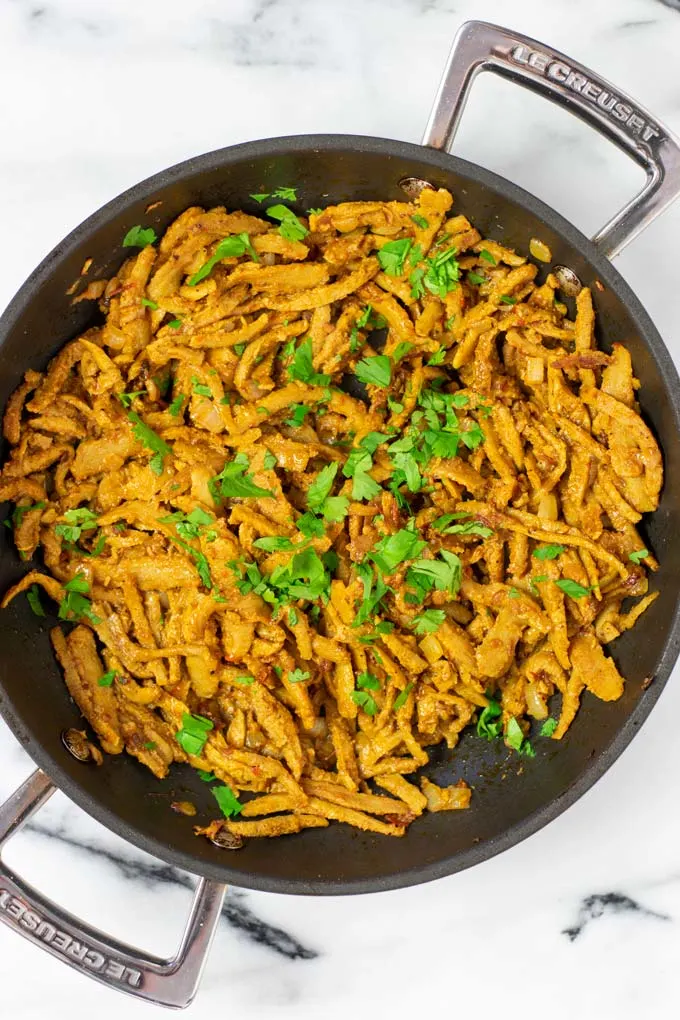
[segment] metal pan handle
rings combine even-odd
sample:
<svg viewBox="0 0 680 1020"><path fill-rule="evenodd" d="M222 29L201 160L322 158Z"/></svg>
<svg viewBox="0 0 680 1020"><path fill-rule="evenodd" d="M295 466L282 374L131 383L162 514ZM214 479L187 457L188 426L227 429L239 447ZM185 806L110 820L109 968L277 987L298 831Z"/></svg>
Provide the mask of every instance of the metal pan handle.
<svg viewBox="0 0 680 1020"><path fill-rule="evenodd" d="M606 80L560 52L531 38L485 22L471 21L464 24L456 36L423 139L424 146L450 151L474 79L480 71L492 71L547 98L572 112L615 144L645 170L647 179L641 191L628 203L594 236L593 241L606 256L614 257L678 196L680 189L680 143L666 128L641 106Z"/></svg>
<svg viewBox="0 0 680 1020"><path fill-rule="evenodd" d="M177 954L170 959L157 958L119 942L78 919L44 897L6 866L0 856L0 919L15 931L77 970L116 990L169 1008L183 1008L189 1005L195 995L220 915L226 886L201 879L197 885L188 921ZM0 851L8 841L52 795L56 787L42 771L36 770L16 792L0 807Z"/></svg>

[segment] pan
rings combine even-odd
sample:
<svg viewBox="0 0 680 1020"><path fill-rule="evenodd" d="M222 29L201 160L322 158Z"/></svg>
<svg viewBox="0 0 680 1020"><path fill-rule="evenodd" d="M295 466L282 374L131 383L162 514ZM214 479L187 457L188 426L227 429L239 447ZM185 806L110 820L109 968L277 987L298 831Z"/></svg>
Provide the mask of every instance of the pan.
<svg viewBox="0 0 680 1020"><path fill-rule="evenodd" d="M522 775L507 751L465 736L453 755L439 749L427 773L443 786L464 778L476 789L469 812L429 814L415 822L404 839L392 840L338 826L308 830L282 841L253 840L235 854L199 838L167 807L179 792L199 805L199 818L210 818L205 785L180 769L161 783L129 756L109 757L99 769L75 760L65 749L59 734L82 722L54 663L48 639L20 599L0 619L0 711L39 769L0 808L0 849L58 788L100 822L136 846L199 877L187 927L175 957L163 960L116 941L58 907L0 861L0 918L15 931L83 973L124 992L168 1007L184 1007L193 999L220 912L226 883L293 894L344 894L386 890L427 881L470 867L516 844L559 815L604 773L634 736L656 702L679 652L680 482L680 385L672 360L650 318L610 260L674 199L680 190L680 148L665 127L619 89L550 47L490 24L469 21L457 35L422 145L369 137L320 135L279 138L228 147L181 163L137 185L95 213L59 244L24 284L0 320L0 404L4 404L28 367L41 369L63 343L89 328L94 313L88 302L72 303L66 292L87 258L92 258L92 279L114 275L123 259L119 241L136 222L154 226L159 235L185 207L221 205L257 212L248 193L295 182L303 209L349 200L398 199L426 182L451 190L461 211L486 235L525 252L533 236L548 244L555 261L593 289L603 347L619 341L630 349L641 388L642 409L664 452L667 480L659 508L648 522L646 540L662 565L654 580L661 595L635 628L615 642L614 657L627 682L624 697L609 705L591 698L558 749L546 740L534 759L522 760ZM590 240L536 198L506 180L449 153L473 78L487 69L566 107L620 148L646 171L646 182L641 192ZM0 590L14 584L25 568L6 543L0 563Z"/></svg>

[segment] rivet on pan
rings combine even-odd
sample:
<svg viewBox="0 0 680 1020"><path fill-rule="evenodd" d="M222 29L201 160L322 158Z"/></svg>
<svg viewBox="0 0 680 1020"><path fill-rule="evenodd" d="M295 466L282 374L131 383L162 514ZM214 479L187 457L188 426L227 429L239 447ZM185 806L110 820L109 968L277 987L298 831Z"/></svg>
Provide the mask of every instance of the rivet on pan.
<svg viewBox="0 0 680 1020"><path fill-rule="evenodd" d="M417 200L422 191L427 189L432 190L436 190L432 184L426 180L415 177L406 177L399 180L399 185L406 194L409 199L413 201Z"/></svg>
<svg viewBox="0 0 680 1020"><path fill-rule="evenodd" d="M558 281L560 290L568 297L576 297L581 291L583 286L580 280L573 270L565 266L559 265L553 268L553 272Z"/></svg>
<svg viewBox="0 0 680 1020"><path fill-rule="evenodd" d="M72 728L62 731L61 737L62 742L70 754L77 760L82 762L97 761L101 757L100 753L88 739L85 731L80 731Z"/></svg>
<svg viewBox="0 0 680 1020"><path fill-rule="evenodd" d="M210 837L210 841L216 846L221 849L233 850L237 850L242 848L244 844L244 840L240 835L231 833L228 829L224 828L218 831L214 836Z"/></svg>

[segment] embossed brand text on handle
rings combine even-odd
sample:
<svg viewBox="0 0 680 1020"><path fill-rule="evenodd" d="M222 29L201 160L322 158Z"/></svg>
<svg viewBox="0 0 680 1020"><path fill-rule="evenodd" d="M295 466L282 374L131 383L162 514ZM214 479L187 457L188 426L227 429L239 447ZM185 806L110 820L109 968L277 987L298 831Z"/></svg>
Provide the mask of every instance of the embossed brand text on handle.
<svg viewBox="0 0 680 1020"><path fill-rule="evenodd" d="M503 55L515 63L530 68L544 77L560 84L581 96L602 110L605 115L616 121L632 135L644 142L661 139L661 133L655 125L650 123L640 110L630 103L623 100L618 95L599 84L580 71L574 70L570 65L548 53L519 44Z"/></svg>

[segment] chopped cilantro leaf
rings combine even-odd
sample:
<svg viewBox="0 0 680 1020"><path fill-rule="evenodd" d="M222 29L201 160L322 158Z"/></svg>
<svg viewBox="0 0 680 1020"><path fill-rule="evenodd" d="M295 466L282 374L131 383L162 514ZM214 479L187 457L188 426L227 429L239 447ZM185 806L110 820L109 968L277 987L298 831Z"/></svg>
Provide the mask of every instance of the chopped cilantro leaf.
<svg viewBox="0 0 680 1020"><path fill-rule="evenodd" d="M418 214L411 215L411 219L420 229L424 230L428 228L429 224L426 218Z"/></svg>
<svg viewBox="0 0 680 1020"><path fill-rule="evenodd" d="M490 741L499 737L502 732L502 723L500 719L502 712L500 703L491 698L487 705L481 712L477 722L476 731L478 736Z"/></svg>
<svg viewBox="0 0 680 1020"><path fill-rule="evenodd" d="M303 682L310 679L311 674L296 667L293 671L289 671L287 678L290 683L294 683Z"/></svg>
<svg viewBox="0 0 680 1020"><path fill-rule="evenodd" d="M142 391L136 391L128 393L118 393L117 396L124 408L130 408L133 400L146 395L146 390Z"/></svg>
<svg viewBox="0 0 680 1020"><path fill-rule="evenodd" d="M261 203L265 200L270 197L270 193L255 193L250 195L250 197L259 203Z"/></svg>
<svg viewBox="0 0 680 1020"><path fill-rule="evenodd" d="M227 818L240 814L243 809L243 806L231 788L228 785L224 784L219 786L211 787L211 791L214 796L223 815Z"/></svg>
<svg viewBox="0 0 680 1020"><path fill-rule="evenodd" d="M196 376L192 376L191 379L193 394L205 397L213 400L213 394L209 385L201 382L201 380Z"/></svg>
<svg viewBox="0 0 680 1020"><path fill-rule="evenodd" d="M585 587L579 583L570 579L559 579L555 581L556 586L567 595L574 599L580 599L590 594L593 588Z"/></svg>
<svg viewBox="0 0 680 1020"><path fill-rule="evenodd" d="M557 728L557 720L549 716L543 723L540 730L540 736L545 737L551 737Z"/></svg>
<svg viewBox="0 0 680 1020"><path fill-rule="evenodd" d="M410 682L397 696L393 704L393 710L398 711L405 705L410 693L414 687L414 682Z"/></svg>
<svg viewBox="0 0 680 1020"><path fill-rule="evenodd" d="M446 615L443 610L433 609L427 609L413 619L411 624L416 634L420 635L428 633L434 633L446 619Z"/></svg>
<svg viewBox="0 0 680 1020"><path fill-rule="evenodd" d="M293 550L294 546L289 538L281 536L267 536L254 540L253 545L257 548L259 548L267 552L274 552L286 550Z"/></svg>
<svg viewBox="0 0 680 1020"><path fill-rule="evenodd" d="M395 364L399 362L414 346L413 344L407 341L401 341L396 347L392 355L392 359Z"/></svg>
<svg viewBox="0 0 680 1020"><path fill-rule="evenodd" d="M194 756L200 755L208 738L208 734L214 727L212 721L200 715L195 715L183 712L182 719L182 726L175 736L182 749L189 755Z"/></svg>
<svg viewBox="0 0 680 1020"><path fill-rule="evenodd" d="M117 674L114 670L109 670L99 677L97 682L98 686L103 687L109 687L113 684Z"/></svg>
<svg viewBox="0 0 680 1020"><path fill-rule="evenodd" d="M412 239L402 239L388 242L381 247L377 253L378 261L383 271L388 275L395 276L399 276L403 274L405 261L413 245Z"/></svg>
<svg viewBox="0 0 680 1020"><path fill-rule="evenodd" d="M496 267L497 262L494 256L490 252L485 249L481 249L479 253L479 257L483 260Z"/></svg>
<svg viewBox="0 0 680 1020"><path fill-rule="evenodd" d="M376 355L364 359L358 362L355 368L355 374L360 381L366 384L370 384L385 387L389 385L391 378L391 363L390 358L385 355Z"/></svg>
<svg viewBox="0 0 680 1020"><path fill-rule="evenodd" d="M279 232L285 239L292 241L300 241L305 238L309 232L296 215L287 207L279 204L267 208L266 215L280 221Z"/></svg>
<svg viewBox="0 0 680 1020"><path fill-rule="evenodd" d="M195 286L204 279L209 276L215 266L223 259L233 257L242 257L247 251L254 261L260 261L247 233L241 233L224 238L219 242L211 258L200 267L198 271L191 276L187 282L189 286Z"/></svg>
<svg viewBox="0 0 680 1020"><path fill-rule="evenodd" d="M329 375L317 373L313 368L312 351L312 339L310 335L301 342L295 351L292 362L288 369L290 379L301 381L320 386L328 386L331 380Z"/></svg>
<svg viewBox="0 0 680 1020"><path fill-rule="evenodd" d="M258 486L251 475L247 473L249 462L247 457L242 453L236 455L233 461L226 464L220 473L212 478L208 484L212 495L217 501L220 497L230 498L269 497L273 495L271 491Z"/></svg>
<svg viewBox="0 0 680 1020"><path fill-rule="evenodd" d="M122 243L124 247L136 247L143 248L153 243L157 240L157 236L153 228L144 228L139 225L135 225L126 234Z"/></svg>
<svg viewBox="0 0 680 1020"><path fill-rule="evenodd" d="M542 561L555 559L566 550L565 546L558 544L550 544L540 546L533 550L532 556Z"/></svg>
<svg viewBox="0 0 680 1020"><path fill-rule="evenodd" d="M297 200L296 187L284 187L286 186L277 188L272 194L272 197L280 198L285 201L290 201L292 202Z"/></svg>
<svg viewBox="0 0 680 1020"><path fill-rule="evenodd" d="M636 565L640 565L641 561L646 558L650 555L649 551L646 548L642 548L633 552L629 554L628 559Z"/></svg>
<svg viewBox="0 0 680 1020"><path fill-rule="evenodd" d="M38 585L33 583L26 592L27 601L34 615L40 617L44 617L46 615L41 602Z"/></svg>
<svg viewBox="0 0 680 1020"><path fill-rule="evenodd" d="M174 417L178 417L182 409L183 403L186 398L185 394L178 393L173 399L167 410Z"/></svg>
<svg viewBox="0 0 680 1020"><path fill-rule="evenodd" d="M374 698L367 691L356 691L356 690L351 693L351 698L356 705L362 708L367 715L372 716L376 715L378 711L378 707Z"/></svg>
<svg viewBox="0 0 680 1020"><path fill-rule="evenodd" d="M404 561L415 559L426 547L426 542L419 538L417 532L407 529L401 529L394 534L387 536L377 542L368 554L368 558L372 560L383 574L392 574L398 565Z"/></svg>
<svg viewBox="0 0 680 1020"><path fill-rule="evenodd" d="M519 753L526 756L531 757L535 757L535 752L529 741L525 738L524 733L516 718L511 716L506 729L506 744Z"/></svg>
<svg viewBox="0 0 680 1020"><path fill-rule="evenodd" d="M156 474L161 475L163 468L163 462L165 457L172 454L172 448L147 425L135 411L127 411L127 417L133 425L133 431L135 438L154 454L149 463L151 470Z"/></svg>

